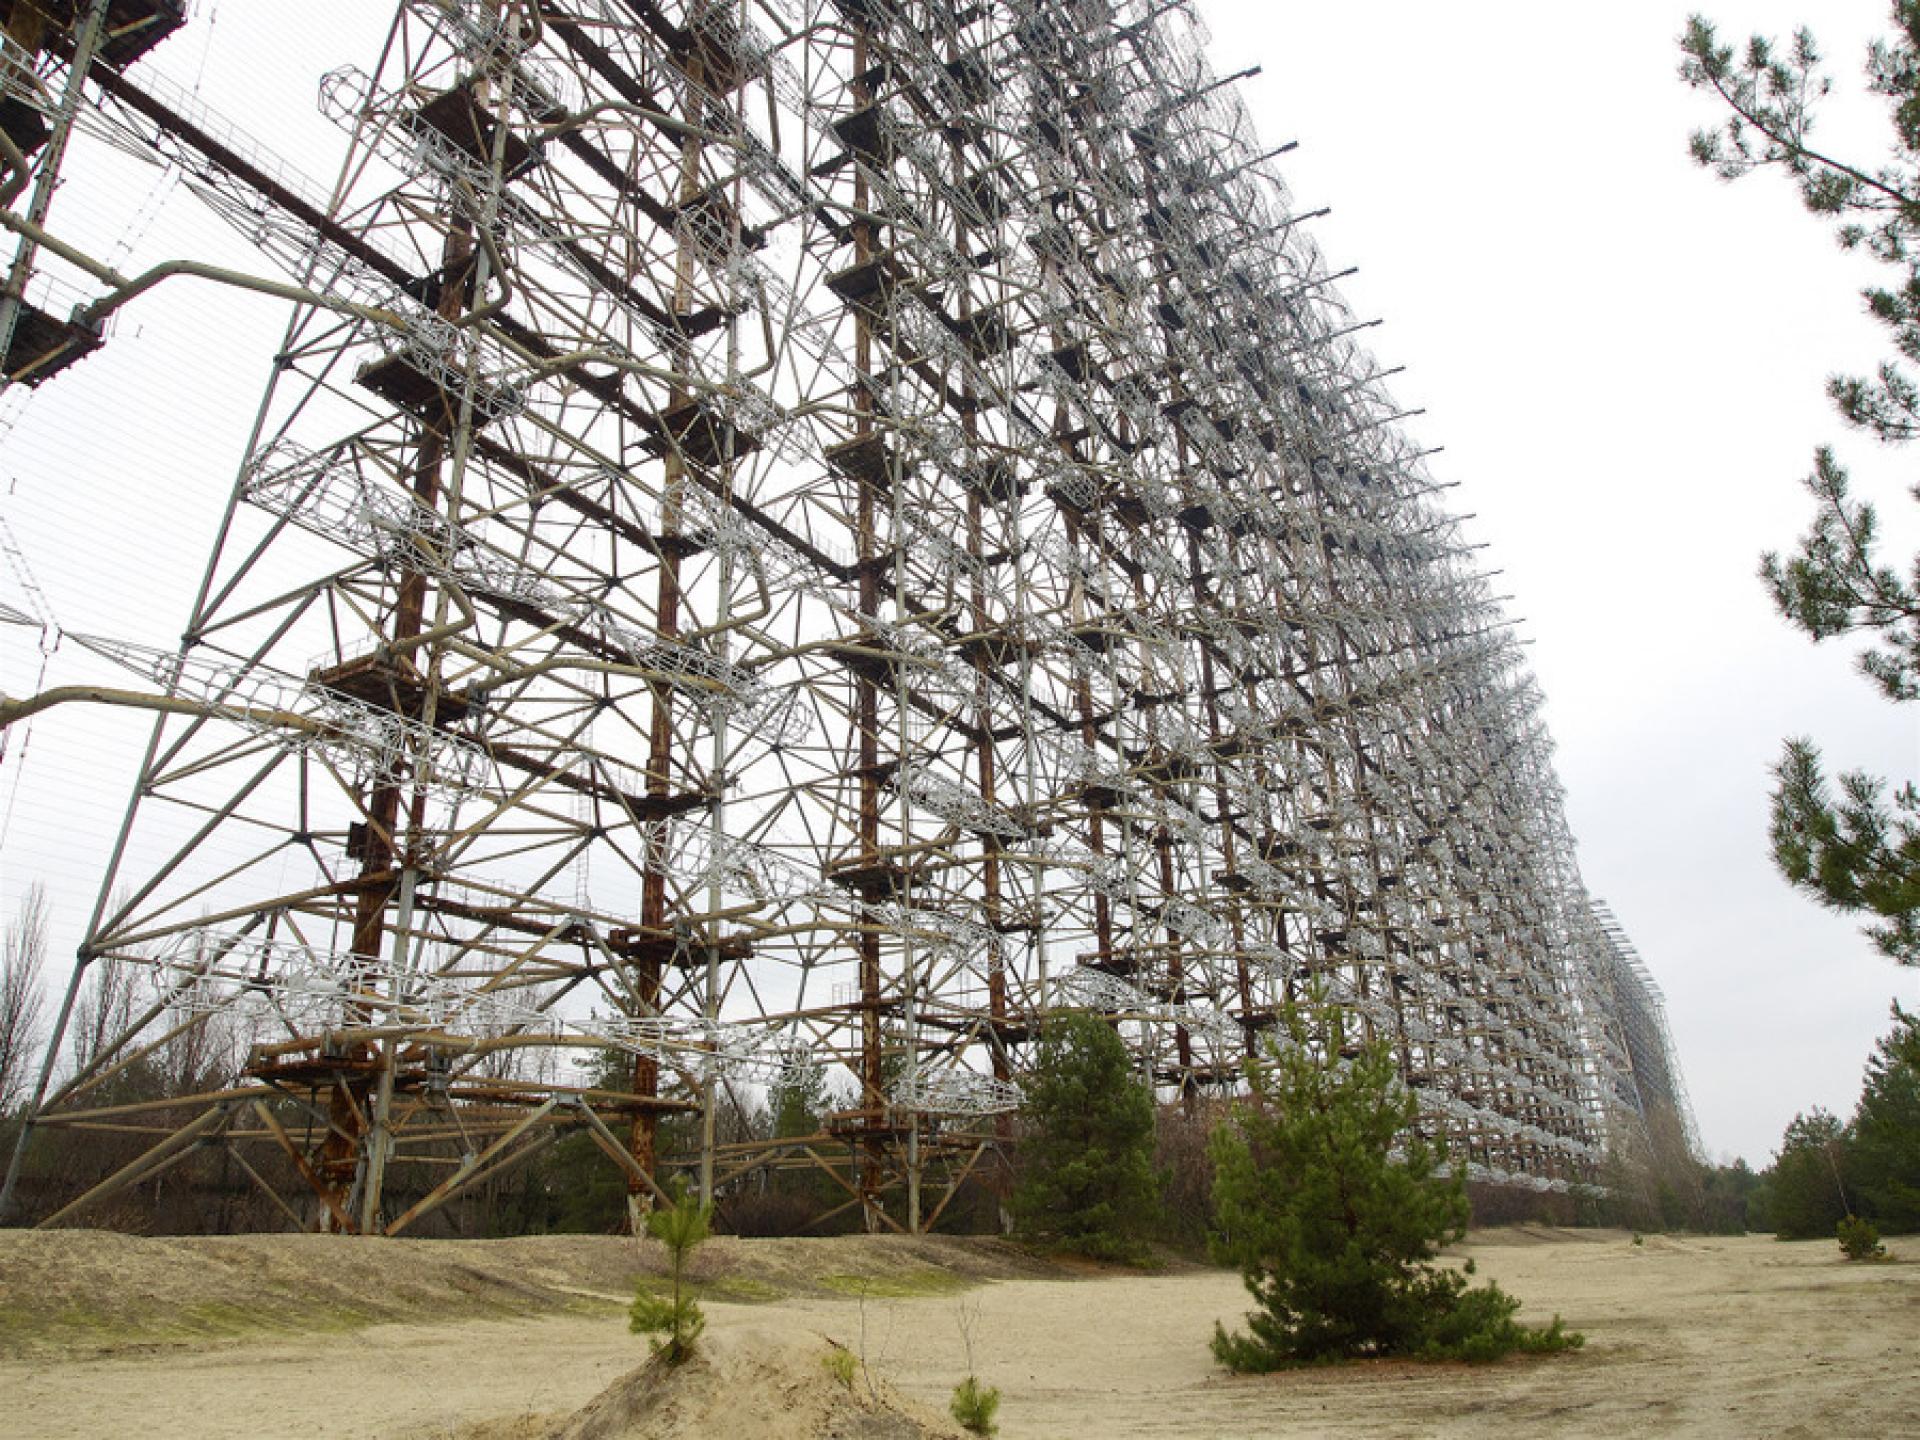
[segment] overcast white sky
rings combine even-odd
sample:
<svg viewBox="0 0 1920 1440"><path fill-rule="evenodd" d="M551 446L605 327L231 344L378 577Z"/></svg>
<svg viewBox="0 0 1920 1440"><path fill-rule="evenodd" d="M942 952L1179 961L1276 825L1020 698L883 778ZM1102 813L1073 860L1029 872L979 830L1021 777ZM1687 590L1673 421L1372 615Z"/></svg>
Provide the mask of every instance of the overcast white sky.
<svg viewBox="0 0 1920 1440"><path fill-rule="evenodd" d="M1673 77L1686 4L1565 7L1497 0L1447 6L1412 0L1310 6L1266 0L1203 0L1219 70L1264 66L1245 90L1268 143L1302 142L1281 165L1301 209L1333 207L1314 230L1356 308L1387 323L1371 333L1380 360L1409 367L1395 385L1423 442L1447 447L1433 462L1527 621L1589 888L1610 902L1660 982L1707 1148L1764 1165L1792 1113L1817 1103L1847 1113L1891 997L1920 1002L1920 977L1876 957L1852 925L1786 890L1765 855L1767 771L1785 734L1814 734L1835 761L1908 778L1920 770L1920 728L1855 677L1843 648L1817 649L1776 618L1753 573L1761 550L1792 545L1809 513L1798 483L1818 442L1834 440L1912 549L1915 508L1901 496L1913 464L1845 433L1820 393L1829 371L1870 367L1882 349L1854 294L1865 276L1771 176L1726 188L1686 161L1685 134L1715 117ZM139 301L106 349L40 393L0 401L0 504L63 627L169 644L177 634L284 317L276 303L183 285ZM0 912L35 878L48 878L66 930L83 924L101 844L124 805L145 722L74 711L12 739L0 768ZM386 4L296 9L200 0L195 25L156 52L154 66L210 92L285 149L337 153L340 139L313 111L314 77L347 61L371 69ZM107 186L76 181L59 198L55 228L120 259L195 254L266 270L165 180L130 165ZM1725 29L1782 31L1809 13L1845 81L1854 81L1864 40L1884 19L1880 0L1727 0ZM16 628L0 653L0 689L33 689L40 659ZM1833 140L1876 154L1880 116L1870 103ZM93 675L68 645L49 663L48 684Z"/></svg>
<svg viewBox="0 0 1920 1440"><path fill-rule="evenodd" d="M1334 268L1360 267L1341 288L1359 311L1387 322L1369 335L1380 360L1409 367L1394 385L1403 404L1426 407L1413 432L1446 451L1430 463L1473 521L1532 641L1587 885L1613 907L1660 983L1707 1149L1765 1164L1792 1114L1815 1103L1848 1114L1872 1040L1889 1029L1888 1000L1920 998L1920 977L1877 957L1851 924L1787 890L1766 856L1767 773L1786 734L1814 735L1837 763L1910 779L1920 770L1920 722L1875 697L1838 643L1818 648L1777 618L1754 573L1762 550L1791 547L1811 513L1799 483L1817 443L1833 441L1912 551L1914 454L1890 455L1844 429L1822 397L1827 373L1870 368L1884 350L1856 295L1865 272L1773 175L1725 186L1689 162L1685 137L1716 114L1677 80L1677 37L1694 5L1658 0L1599 6L1376 0L1337 5L1205 0L1217 69L1264 66L1245 91L1268 144L1301 141L1283 168L1301 209L1333 208L1314 231ZM1827 140L1873 157L1884 147L1882 112L1857 83L1866 38L1884 29L1884 0L1726 0L1705 10L1733 38L1811 23L1853 107L1837 106Z"/></svg>

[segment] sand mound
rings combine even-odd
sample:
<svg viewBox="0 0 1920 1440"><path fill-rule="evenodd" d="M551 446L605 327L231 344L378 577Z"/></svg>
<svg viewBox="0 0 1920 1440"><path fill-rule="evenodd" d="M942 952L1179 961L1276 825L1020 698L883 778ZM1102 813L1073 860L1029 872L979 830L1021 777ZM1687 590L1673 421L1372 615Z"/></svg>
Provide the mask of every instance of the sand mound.
<svg viewBox="0 0 1920 1440"><path fill-rule="evenodd" d="M946 1440L964 1433L903 1398L880 1380L856 1372L849 1386L829 1371L829 1358L840 1348L820 1336L799 1336L764 1327L748 1326L703 1336L693 1357L678 1366L668 1366L657 1357L614 1383L551 1435L554 1440L686 1440L723 1435L728 1440Z"/></svg>
<svg viewBox="0 0 1920 1440"><path fill-rule="evenodd" d="M0 1231L0 1358L106 1352L157 1344L189 1346L225 1342L259 1332L331 1331L386 1322L441 1322L456 1318L624 1309L639 1278L665 1274L666 1254L656 1242L593 1236L556 1236L490 1240L379 1240L307 1234L159 1238L77 1230ZM701 1300L764 1303L799 1295L881 1298L950 1294L984 1281L1060 1275L1060 1269L1001 1241L977 1237L852 1236L829 1239L744 1240L718 1236L696 1252L691 1273Z"/></svg>

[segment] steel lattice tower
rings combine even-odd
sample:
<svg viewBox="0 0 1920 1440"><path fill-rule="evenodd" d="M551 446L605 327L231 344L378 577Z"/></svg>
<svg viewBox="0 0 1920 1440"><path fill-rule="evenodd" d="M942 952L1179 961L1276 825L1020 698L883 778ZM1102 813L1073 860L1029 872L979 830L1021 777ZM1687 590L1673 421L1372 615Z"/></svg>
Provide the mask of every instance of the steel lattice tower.
<svg viewBox="0 0 1920 1440"><path fill-rule="evenodd" d="M50 17L35 50L10 44L11 102L44 119L64 76L96 125L183 168L195 193L252 239L295 307L179 652L73 636L139 677L109 700L157 711L151 743L78 971L115 957L153 968L164 990L149 1014L36 1101L36 1127L96 1123L114 1070L172 1028L243 1016L256 1042L237 1085L121 1119L153 1131L124 1185L204 1142L283 1149L318 1225L390 1233L573 1128L592 1132L643 1202L668 1167L693 1166L709 1192L769 1156L714 1140L715 1094L827 1064L855 1087L818 1148L875 1225L932 1226L961 1181L1002 1150L1039 1019L1064 1007L1110 1016L1165 1095L1231 1087L1283 1003L1317 993L1391 1043L1433 1129L1480 1175L1559 1187L1591 1176L1615 1106L1633 1104L1609 941L1581 889L1533 681L1312 240L1184 3L1034 0L961 7L907 0L404 0L377 66L333 69L319 89L348 146L337 186L309 182L111 49L90 56L70 7L14 0ZM135 292L84 254L53 252L91 286L66 363ZM382 1188L395 1160L457 1157L445 1182L397 1215ZM588 1078L528 1058L587 1049L624 1057ZM663 1116L705 1116L702 1139L662 1154ZM46 213L8 222L43 253ZM8 722L64 697L12 702Z"/></svg>

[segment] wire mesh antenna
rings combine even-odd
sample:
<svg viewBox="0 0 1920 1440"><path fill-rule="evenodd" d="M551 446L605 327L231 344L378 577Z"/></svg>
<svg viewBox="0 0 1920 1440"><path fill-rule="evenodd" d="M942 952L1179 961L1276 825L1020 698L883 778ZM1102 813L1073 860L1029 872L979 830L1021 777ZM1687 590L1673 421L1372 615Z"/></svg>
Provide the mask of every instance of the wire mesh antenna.
<svg viewBox="0 0 1920 1440"><path fill-rule="evenodd" d="M1700 1160L1705 1154L1667 1020L1663 993L1609 906L1596 899L1590 909L1599 936L1605 985L1613 992L1609 1016L1617 1031L1616 1043L1623 1056L1614 1071L1625 1083L1607 1097L1615 1105L1614 1123L1625 1135L1648 1143L1664 1123L1676 1123L1688 1154Z"/></svg>
<svg viewBox="0 0 1920 1440"><path fill-rule="evenodd" d="M101 82L90 122L182 165L191 189L322 301L295 311L180 654L88 637L135 673L157 727L81 967L132 961L155 974L160 999L34 1106L33 1127L98 1123L117 1068L165 1027L240 1020L256 1042L237 1085L122 1117L153 1144L121 1185L203 1143L280 1149L298 1178L286 1203L321 1228L400 1233L573 1127L594 1135L643 1205L670 1168L697 1167L709 1194L761 1163L748 1152L715 1166L714 1096L824 1065L850 1089L818 1150L870 1227L923 1231L1009 1146L1020 1078L1045 1015L1065 1008L1107 1016L1167 1097L1229 1089L1284 1005L1320 994L1393 1049L1430 1129L1480 1176L1562 1189L1593 1176L1610 1109L1640 1065L1609 1038L1622 997L1597 955L1535 693L1492 590L1475 569L1328 271L1184 6L1087 0L960 8L908 0L681 2L407 0L373 75L342 64L319 87L351 150L336 198L203 109L121 70ZM611 1055L568 1084L536 1059L559 1048Z"/></svg>

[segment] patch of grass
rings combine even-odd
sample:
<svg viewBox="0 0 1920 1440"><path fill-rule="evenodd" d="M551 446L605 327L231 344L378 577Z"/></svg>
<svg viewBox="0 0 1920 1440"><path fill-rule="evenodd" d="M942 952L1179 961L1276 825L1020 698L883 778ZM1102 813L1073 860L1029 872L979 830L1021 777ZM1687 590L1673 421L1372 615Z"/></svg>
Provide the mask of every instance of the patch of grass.
<svg viewBox="0 0 1920 1440"><path fill-rule="evenodd" d="M788 1292L780 1287L750 1277L728 1276L711 1282L702 1288L705 1294L714 1300L743 1304L757 1304L772 1303L787 1298Z"/></svg>
<svg viewBox="0 0 1920 1440"><path fill-rule="evenodd" d="M724 1276L709 1280L683 1282L683 1289L698 1301L712 1301L741 1304L758 1304L773 1303L787 1298L790 1292L775 1285L747 1276ZM670 1295L672 1287L670 1278L664 1275L642 1274L635 1277L635 1285L657 1296Z"/></svg>
<svg viewBox="0 0 1920 1440"><path fill-rule="evenodd" d="M625 1310L630 1303L628 1299L600 1292L577 1291L567 1295L559 1308L561 1313L584 1316L602 1316Z"/></svg>
<svg viewBox="0 0 1920 1440"><path fill-rule="evenodd" d="M116 1319L100 1309L73 1305L52 1309L22 1305L0 1306L0 1354L15 1355L30 1353L58 1337L72 1337L104 1335L116 1328Z"/></svg>
<svg viewBox="0 0 1920 1440"><path fill-rule="evenodd" d="M145 1307L114 1310L75 1304L43 1309L20 1306L0 1307L0 1356L25 1356L79 1346L86 1349L111 1350L132 1346L183 1344L241 1338L268 1333L347 1333L389 1318L368 1309L314 1305L283 1313L229 1302L205 1301L170 1309Z"/></svg>
<svg viewBox="0 0 1920 1440"><path fill-rule="evenodd" d="M388 1318L369 1308L315 1305L280 1311L222 1301L195 1302L171 1311L154 1311L126 1317L118 1327L121 1337L129 1340L190 1341L247 1337L267 1333L346 1333L377 1323Z"/></svg>
<svg viewBox="0 0 1920 1440"><path fill-rule="evenodd" d="M970 1287L973 1282L948 1270L933 1268L923 1268L875 1275L826 1274L819 1277L818 1285L835 1294L873 1299L917 1298L950 1294Z"/></svg>
<svg viewBox="0 0 1920 1440"><path fill-rule="evenodd" d="M852 1390L857 1368L857 1357L849 1350L837 1347L822 1355L822 1365L832 1377L848 1390Z"/></svg>
<svg viewBox="0 0 1920 1440"><path fill-rule="evenodd" d="M190 1304L170 1313L164 1312L151 1317L155 1329L174 1335L196 1338L221 1338L243 1335L258 1331L291 1328L287 1318L228 1302L209 1301ZM318 1328L303 1323L300 1328Z"/></svg>

